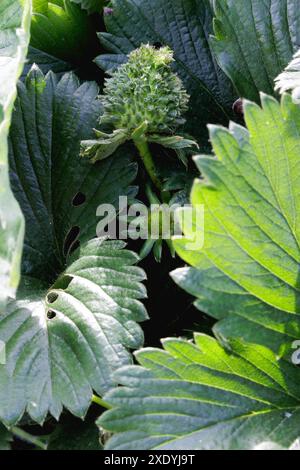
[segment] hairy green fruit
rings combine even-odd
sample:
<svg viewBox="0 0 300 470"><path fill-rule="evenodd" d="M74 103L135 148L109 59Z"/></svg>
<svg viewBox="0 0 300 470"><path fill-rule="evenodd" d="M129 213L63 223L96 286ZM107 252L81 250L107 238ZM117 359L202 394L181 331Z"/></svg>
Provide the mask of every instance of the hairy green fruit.
<svg viewBox="0 0 300 470"><path fill-rule="evenodd" d="M148 44L142 46L129 54L127 63L120 66L105 83L104 93L100 98L103 105L103 114L100 119L100 124L112 127L110 134L95 129L96 139L81 142L81 156L89 158L93 162L104 159L112 155L118 147L128 140L133 140L143 161L146 170L155 186L161 190L162 184L158 175L147 142L152 142L174 150L182 160L182 149L198 146L194 141L173 134L177 127L185 123L183 114L188 108L189 96L185 90L179 77L172 71L173 53L169 47L156 48Z"/></svg>
<svg viewBox="0 0 300 470"><path fill-rule="evenodd" d="M156 49L149 45L143 45L129 55L128 62L120 67L111 78L107 79L102 100L104 107L104 114L100 122L112 124L115 128L133 130L147 122L147 132L152 133L170 132L186 121L181 117L187 109L189 98L180 79L171 69L171 64L173 60L173 52L167 47Z"/></svg>

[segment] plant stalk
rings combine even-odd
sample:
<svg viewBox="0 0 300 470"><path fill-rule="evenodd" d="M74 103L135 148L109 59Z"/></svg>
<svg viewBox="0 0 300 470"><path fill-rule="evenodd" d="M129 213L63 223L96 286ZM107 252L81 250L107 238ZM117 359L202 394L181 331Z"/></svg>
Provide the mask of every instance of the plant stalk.
<svg viewBox="0 0 300 470"><path fill-rule="evenodd" d="M47 450L47 444L37 437L30 434L18 427L14 426L15 427L10 428L11 433L16 437L28 443L36 446L43 450Z"/></svg>
<svg viewBox="0 0 300 470"><path fill-rule="evenodd" d="M97 404L103 408L108 409L108 410L112 408L111 407L109 404L99 397L95 395L93 395L92 398L92 402Z"/></svg>
<svg viewBox="0 0 300 470"><path fill-rule="evenodd" d="M157 174L156 168L153 159L148 143L145 137L141 137L133 139L133 141L138 150L147 172L151 180L155 186L159 191L162 191L162 184Z"/></svg>

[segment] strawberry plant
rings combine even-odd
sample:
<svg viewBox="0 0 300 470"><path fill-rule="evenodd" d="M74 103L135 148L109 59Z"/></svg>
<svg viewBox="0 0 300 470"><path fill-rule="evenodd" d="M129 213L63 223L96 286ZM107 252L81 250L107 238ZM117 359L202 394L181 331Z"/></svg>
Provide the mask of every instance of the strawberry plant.
<svg viewBox="0 0 300 470"><path fill-rule="evenodd" d="M0 367L0 450L18 449L73 450L123 451L272 450L299 450L300 434L300 285L299 274L300 252L300 117L299 0L1 0L0 5Z"/></svg>

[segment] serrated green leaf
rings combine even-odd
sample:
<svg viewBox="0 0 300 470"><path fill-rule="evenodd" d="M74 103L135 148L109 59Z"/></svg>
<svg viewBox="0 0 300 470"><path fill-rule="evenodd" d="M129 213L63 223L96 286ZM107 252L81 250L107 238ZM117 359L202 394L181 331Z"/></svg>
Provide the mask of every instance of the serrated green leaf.
<svg viewBox="0 0 300 470"><path fill-rule="evenodd" d="M97 423L106 430L116 433L107 444L107 450L134 450L138 449L181 450L208 450L287 449L294 446L299 439L300 407L300 370L284 361L278 362L274 354L264 347L234 341L230 341L230 351L224 350L213 338L202 335L195 335L195 344L179 339L168 339L163 342L164 351L150 348L143 350L137 354L138 362L144 367L134 366L120 369L117 374L119 382L124 386L109 392L105 398L113 405L113 409L105 412Z"/></svg>
<svg viewBox="0 0 300 470"><path fill-rule="evenodd" d="M210 132L212 144L217 158L198 157L196 163L205 179L196 181L191 198L194 207L203 203L205 211L205 227L195 225L196 210L192 224L184 223L185 238L174 241L177 253L193 267L177 271L173 275L176 282L198 298L196 306L221 321L216 328L216 334L242 337L247 340L266 345L278 353L283 354L290 350L293 341L300 338L299 270L300 252L300 200L298 186L300 174L299 154L300 150L300 107L292 103L290 95L285 95L280 105L273 97L262 96L262 108L252 103L245 104L245 118L249 131L234 124L229 130L211 125ZM200 236L204 229L204 247Z"/></svg>
<svg viewBox="0 0 300 470"><path fill-rule="evenodd" d="M0 205L0 312L4 307L8 296L13 296L18 285L24 228L24 221L19 207L10 189L8 174L8 157L7 139L11 120L11 116L16 95L16 83L21 73L25 59L29 39L30 17L30 2L26 1L21 4L19 0L3 0L0 6L0 73L1 77L0 90Z"/></svg>
<svg viewBox="0 0 300 470"><path fill-rule="evenodd" d="M300 104L300 49L294 56L293 60L289 64L281 74L275 79L276 87L275 87L281 94L288 91L292 92L293 99L296 104Z"/></svg>
<svg viewBox="0 0 300 470"><path fill-rule="evenodd" d="M215 18L214 27L215 35L210 42L215 53L219 64L232 81L240 96L255 101L259 101L259 91L274 95L274 79L284 68L288 64L299 45L300 15L298 0L215 0L214 4L215 10Z"/></svg>
<svg viewBox="0 0 300 470"><path fill-rule="evenodd" d="M141 322L147 318L146 312L140 300L145 297L145 289L141 282L146 277L140 268L134 266L138 259L136 255L124 249L124 242L94 239L81 247L63 273L49 290L40 283L39 289L36 280L24 279L25 286L21 290L16 301L11 301L0 320L0 338L6 345L6 364L0 366L0 418L7 426L18 422L26 411L33 420L42 423L49 412L58 420L64 406L76 416L83 418L91 402L93 390L102 395L116 384L112 374L120 365L130 364L132 360L129 350L139 348L143 342L143 333L137 322Z"/></svg>
<svg viewBox="0 0 300 470"><path fill-rule="evenodd" d="M29 46L26 61L21 78L23 80L25 80L33 65L33 64L37 64L41 71L46 75L50 70L58 76L61 76L70 71L74 69L73 65L56 57L46 53L31 46Z"/></svg>
<svg viewBox="0 0 300 470"><path fill-rule="evenodd" d="M106 71L115 67L125 60L128 53L142 44L168 45L174 52L174 69L182 79L187 90L191 97L186 130L194 136L200 138L206 143L207 137L206 125L207 121L212 122L226 123L231 113L231 108L235 98L229 81L221 71L217 65L208 43L207 39L212 30L212 9L209 0L151 0L112 0L111 9L105 17L107 32L99 34L102 44L112 53L96 57L95 62Z"/></svg>
<svg viewBox="0 0 300 470"><path fill-rule="evenodd" d="M137 168L127 150L123 149L111 158L94 165L79 157L80 141L94 137L93 129L96 125L102 108L97 96L98 88L95 83L87 82L81 85L73 74L66 74L59 82L51 72L46 78L35 66L28 76L25 84L20 82L10 135L10 150L11 184L25 216L27 226L23 259L23 273L50 282L60 273L64 266L69 251L76 240L83 243L96 236L96 227L100 219L95 215L98 207L102 203L118 205L119 195L130 196L132 192L130 185L136 175Z"/></svg>

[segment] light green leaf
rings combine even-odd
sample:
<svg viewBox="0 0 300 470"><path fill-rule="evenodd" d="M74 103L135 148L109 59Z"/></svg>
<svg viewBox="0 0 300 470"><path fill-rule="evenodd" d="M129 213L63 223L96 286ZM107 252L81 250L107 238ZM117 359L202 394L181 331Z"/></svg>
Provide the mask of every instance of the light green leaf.
<svg viewBox="0 0 300 470"><path fill-rule="evenodd" d="M300 104L300 50L295 54L293 59L283 72L275 79L276 86L276 90L278 90L281 94L288 91L292 92L293 101L297 104Z"/></svg>
<svg viewBox="0 0 300 470"><path fill-rule="evenodd" d="M185 238L174 241L177 253L193 267L173 272L175 281L198 299L196 304L199 309L222 321L215 327L218 335L241 337L251 342L267 345L277 353L283 354L290 350L287 358L291 358L291 346L293 341L300 338L300 282L299 273L300 251L300 201L298 185L300 174L300 107L292 103L290 95L285 95L280 105L274 98L262 95L262 108L250 102L245 104L245 118L249 131L234 124L230 130L212 125L209 132L216 157L197 157L196 163L205 178L195 182L191 198L194 208L203 203L205 211L205 226L197 225L195 210L193 224L184 223ZM204 247L201 239L204 229Z"/></svg>
<svg viewBox="0 0 300 470"><path fill-rule="evenodd" d="M107 32L99 34L102 45L113 53L96 57L95 62L105 70L115 69L121 62L126 60L126 55L143 44L168 45L174 52L174 70L179 74L191 98L186 130L190 134L201 139L206 143L207 139L206 122L212 122L227 123L235 97L231 84L217 65L208 42L208 37L212 30L212 8L209 0L151 0L111 0L112 9L105 17Z"/></svg>
<svg viewBox="0 0 300 470"><path fill-rule="evenodd" d="M259 101L259 91L274 95L274 79L287 65L299 46L300 17L298 0L215 0L215 20L214 25L215 37L211 39L211 45L216 55L219 64L232 81L240 96L255 101Z"/></svg>
<svg viewBox="0 0 300 470"><path fill-rule="evenodd" d="M143 333L137 323L148 318L140 299L145 298L145 289L141 282L146 277L140 268L134 266L138 259L136 255L124 249L124 242L94 239L82 247L76 253L63 273L49 290L39 281L25 277L16 301L12 300L0 320L0 340L6 344L6 365L0 365L0 418L7 426L16 423L26 411L33 420L42 423L49 412L58 420L64 406L76 416L83 418L90 404L93 390L102 395L116 384L112 374L119 366L132 363L129 350L139 348L143 342Z"/></svg>
<svg viewBox="0 0 300 470"><path fill-rule="evenodd" d="M80 5L82 9L83 9L87 10L89 14L94 13L102 13L102 11L103 7L106 2L106 0L71 0L72 2Z"/></svg>
<svg viewBox="0 0 300 470"><path fill-rule="evenodd" d="M46 78L37 68L33 68L25 83L20 83L10 135L10 153L11 181L14 192L22 208L26 221L26 231L23 261L23 273L39 278L51 283L64 267L66 259L75 242L83 243L96 236L96 226L100 220L96 215L97 207L103 203L117 205L119 196L130 196L134 190L130 186L136 175L137 168L127 150L123 149L112 157L94 165L79 157L81 140L88 139L94 136L93 128L97 123L102 110L99 100L97 100L98 88L95 83L87 82L81 85L76 77L71 73L65 75L59 82L51 72Z"/></svg>
<svg viewBox="0 0 300 470"><path fill-rule="evenodd" d="M300 370L284 361L278 362L274 354L264 347L244 343L237 341L231 341L229 351L224 350L215 339L202 335L195 335L195 344L184 340L170 339L163 341L164 350L148 348L139 352L137 358L142 367L134 366L123 368L117 372L117 379L126 387L120 387L108 393L105 398L112 404L113 409L104 413L98 422L101 427L116 434L108 441L107 450L130 450L143 449L174 450L207 450L286 449L294 446L299 437L300 407Z"/></svg>
<svg viewBox="0 0 300 470"><path fill-rule="evenodd" d="M1 312L9 295L14 296L19 280L19 269L22 247L24 226L23 217L9 186L8 169L8 157L7 141L14 101L16 96L16 83L21 74L26 54L29 39L30 17L30 2L26 0L22 6L19 0L2 0L0 7L0 74L1 78L0 85L0 170L0 251L0 310Z"/></svg>

